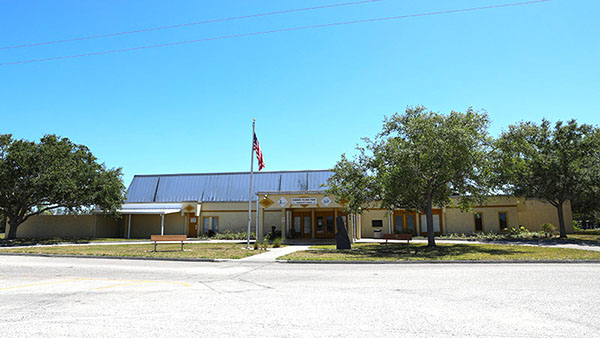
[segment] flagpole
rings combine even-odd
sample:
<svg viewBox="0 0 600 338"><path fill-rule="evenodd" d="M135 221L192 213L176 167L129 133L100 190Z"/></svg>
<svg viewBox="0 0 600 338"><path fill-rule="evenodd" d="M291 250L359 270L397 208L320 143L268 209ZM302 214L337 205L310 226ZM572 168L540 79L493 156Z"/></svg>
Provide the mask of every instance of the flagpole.
<svg viewBox="0 0 600 338"><path fill-rule="evenodd" d="M250 245L251 220L252 197L253 187L253 168L254 146L255 124L255 119L253 119L252 125L251 158L250 177L249 196L248 217L247 240L247 244L246 248L249 249ZM257 234L254 235L257 236ZM255 239L258 240L258 238Z"/></svg>

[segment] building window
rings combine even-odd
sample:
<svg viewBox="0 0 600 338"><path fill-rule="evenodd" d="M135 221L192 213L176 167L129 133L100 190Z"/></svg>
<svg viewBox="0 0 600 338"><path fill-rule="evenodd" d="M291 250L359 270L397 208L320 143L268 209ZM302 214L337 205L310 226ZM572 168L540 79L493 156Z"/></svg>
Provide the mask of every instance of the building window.
<svg viewBox="0 0 600 338"><path fill-rule="evenodd" d="M404 220L403 215L399 214L401 215L396 214L398 215L395 215L395 230L398 232L403 232L404 230Z"/></svg>
<svg viewBox="0 0 600 338"><path fill-rule="evenodd" d="M477 212L475 213L474 214L474 219L475 231L483 231L483 216L481 212Z"/></svg>
<svg viewBox="0 0 600 338"><path fill-rule="evenodd" d="M414 234L416 230L415 227L416 222L415 217L416 219L416 214L412 213L410 214L406 214L406 231Z"/></svg>
<svg viewBox="0 0 600 338"><path fill-rule="evenodd" d="M372 220L372 227L383 227L383 221L381 220Z"/></svg>
<svg viewBox="0 0 600 338"><path fill-rule="evenodd" d="M505 230L503 229L508 228L508 217L507 212L498 212L500 230Z"/></svg>
<svg viewBox="0 0 600 338"><path fill-rule="evenodd" d="M212 217L204 216L206 217L202 217L203 225L202 229L203 233L207 233L210 231L216 233L218 232L219 224L219 218L217 217Z"/></svg>

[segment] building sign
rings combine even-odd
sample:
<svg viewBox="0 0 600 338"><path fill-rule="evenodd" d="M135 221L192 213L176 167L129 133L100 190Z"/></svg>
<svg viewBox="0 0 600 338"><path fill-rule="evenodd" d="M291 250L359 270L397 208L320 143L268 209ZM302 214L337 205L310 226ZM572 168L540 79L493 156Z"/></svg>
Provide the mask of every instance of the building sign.
<svg viewBox="0 0 600 338"><path fill-rule="evenodd" d="M331 204L331 199L327 196L325 196L321 201L322 205L326 206L325 207L329 206L330 202Z"/></svg>
<svg viewBox="0 0 600 338"><path fill-rule="evenodd" d="M286 199L283 197L281 197L278 202L279 206L282 208L284 208L288 203L287 199Z"/></svg>
<svg viewBox="0 0 600 338"><path fill-rule="evenodd" d="M292 205L316 205L317 203L317 198L312 197L310 198L292 198Z"/></svg>
<svg viewBox="0 0 600 338"><path fill-rule="evenodd" d="M268 208L272 205L274 204L274 202L268 198L265 198L259 202L263 207Z"/></svg>

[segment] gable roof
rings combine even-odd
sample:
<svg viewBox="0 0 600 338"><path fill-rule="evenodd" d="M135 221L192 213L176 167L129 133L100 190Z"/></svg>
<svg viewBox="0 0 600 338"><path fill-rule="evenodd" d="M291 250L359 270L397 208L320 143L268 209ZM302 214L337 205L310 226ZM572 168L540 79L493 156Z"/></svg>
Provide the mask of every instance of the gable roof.
<svg viewBox="0 0 600 338"><path fill-rule="evenodd" d="M189 174L145 175L135 175L127 191L127 203L145 203L152 202L156 203L177 202L239 202L248 201L250 172L239 172L235 173L211 173ZM306 170L302 171L289 171L255 172L253 182L253 200L256 200L256 192L269 192L273 193L295 191L299 192L324 191L326 187L327 179L334 174L329 170Z"/></svg>

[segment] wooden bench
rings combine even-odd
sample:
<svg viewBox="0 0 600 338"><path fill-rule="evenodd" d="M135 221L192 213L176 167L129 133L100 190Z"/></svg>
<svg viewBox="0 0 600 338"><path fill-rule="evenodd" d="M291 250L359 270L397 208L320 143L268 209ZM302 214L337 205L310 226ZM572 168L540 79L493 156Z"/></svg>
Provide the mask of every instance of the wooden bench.
<svg viewBox="0 0 600 338"><path fill-rule="evenodd" d="M383 235L382 239L386 239L385 243L387 246L388 240L406 240L407 242L407 252L410 253L410 242L412 239L412 234L383 234Z"/></svg>
<svg viewBox="0 0 600 338"><path fill-rule="evenodd" d="M153 252L156 252L157 244L157 242L174 241L180 241L181 243L181 251L183 251L184 241L188 240L186 235L151 235L151 239L154 243L154 248Z"/></svg>

